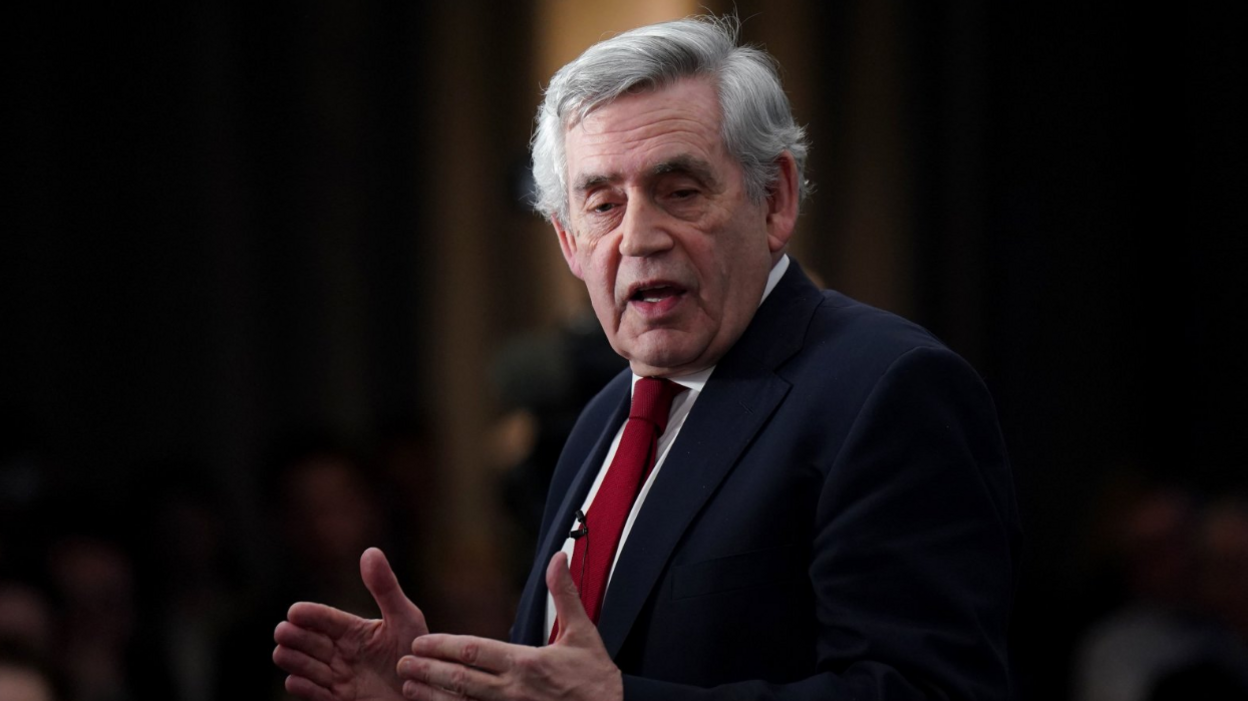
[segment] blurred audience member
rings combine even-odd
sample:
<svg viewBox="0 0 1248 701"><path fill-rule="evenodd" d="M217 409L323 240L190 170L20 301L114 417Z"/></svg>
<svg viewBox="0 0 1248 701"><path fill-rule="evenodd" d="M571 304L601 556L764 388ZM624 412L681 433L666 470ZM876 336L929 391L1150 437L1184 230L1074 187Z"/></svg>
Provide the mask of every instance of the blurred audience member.
<svg viewBox="0 0 1248 701"><path fill-rule="evenodd" d="M1121 605L1093 624L1076 649L1073 695L1076 701L1143 701L1156 677L1192 659L1204 643L1205 630L1193 613L1194 593L1191 576L1196 562L1194 545L1196 506L1192 494L1169 485L1146 487L1128 504L1114 530L1114 540L1124 588Z"/></svg>
<svg viewBox="0 0 1248 701"><path fill-rule="evenodd" d="M1121 516L1117 542L1124 589L1121 604L1091 626L1075 652L1074 700L1079 701L1158 701L1178 699L1248 699L1248 628L1244 627L1248 593L1248 517L1236 502L1204 503L1199 494L1170 485L1154 485L1142 490Z"/></svg>
<svg viewBox="0 0 1248 701"><path fill-rule="evenodd" d="M22 412L0 408L0 576L17 572L32 571L40 566L46 544L42 536L48 529L47 519L49 499L57 487L55 466L48 457L41 431L31 419Z"/></svg>
<svg viewBox="0 0 1248 701"><path fill-rule="evenodd" d="M388 421L380 437L374 460L386 485L394 488L384 490L385 505L393 520L398 559L407 561L409 573L402 586L409 595L423 597L422 610L427 620L487 635L505 634L513 615L514 597L500 582L503 578L489 571L498 568L507 551L495 548L493 542L480 547L467 548L446 538L447 526L463 516L453 513L454 502L444 494L441 471L443 455L436 428L429 420ZM471 515L475 519L494 519L495 513Z"/></svg>
<svg viewBox="0 0 1248 701"><path fill-rule="evenodd" d="M427 420L411 419L394 419L384 424L374 455L381 483L387 487L381 490L381 506L393 519L389 528L397 542L396 558L401 562L406 561L412 578L404 582L404 587L427 597L429 605L425 615L439 619L442 614L432 584L422 573L438 571L437 559L442 540L437 537L449 509L449 501L443 493L439 469L442 458L442 447L433 428Z"/></svg>
<svg viewBox="0 0 1248 701"><path fill-rule="evenodd" d="M383 501L361 459L345 450L318 447L287 461L279 477L278 510L280 517L279 526L285 548L293 557L286 562L283 586L344 610L360 613L373 611L376 606L359 581L358 562L360 555L366 548L384 542L389 519L379 506Z"/></svg>
<svg viewBox="0 0 1248 701"><path fill-rule="evenodd" d="M234 559L239 549L230 539L232 535L222 494L202 469L185 460L157 463L144 480L150 487L148 517L140 560L141 590L145 604L141 614L145 647L162 670L168 670L169 701L210 701L214 698L218 651L225 632L237 617L240 593L237 582L238 564Z"/></svg>
<svg viewBox="0 0 1248 701"><path fill-rule="evenodd" d="M265 483L264 506L273 518L271 531L279 537L271 556L276 571L274 588L263 595L222 638L217 653L216 697L222 701L284 699L283 677L270 661L273 621L282 619L292 601L317 600L368 618L379 614L359 575L359 555L371 545L399 555L405 551L393 546L393 522L381 478L361 453L331 437L315 433L296 437L278 448ZM408 564L398 557L394 563L408 582Z"/></svg>
<svg viewBox="0 0 1248 701"><path fill-rule="evenodd" d="M584 405L628 363L613 351L594 315L588 312L548 332L538 332L514 338L493 358L492 377L502 408L491 437L493 461L501 473L501 500L514 528L515 543L506 554L514 590L521 590L531 565L553 468Z"/></svg>
<svg viewBox="0 0 1248 701"><path fill-rule="evenodd" d="M53 543L48 555L48 574L59 604L61 628L55 655L66 668L72 698L76 701L129 701L137 698L131 674L131 654L136 626L135 585L131 557L118 543L93 534L75 533L62 536Z"/></svg>
<svg viewBox="0 0 1248 701"><path fill-rule="evenodd" d="M56 623L52 605L47 595L34 585L14 580L0 580L0 640L14 641L40 655L50 655L54 646L56 631ZM6 698L0 694L0 701Z"/></svg>
<svg viewBox="0 0 1248 701"><path fill-rule="evenodd" d="M1202 603L1215 618L1224 624L1238 639L1240 643L1248 644L1248 498L1241 496L1228 496L1211 503L1202 520L1199 542L1201 585L1200 596Z"/></svg>
<svg viewBox="0 0 1248 701"><path fill-rule="evenodd" d="M1248 698L1248 500L1238 496L1227 496L1211 502L1202 516L1197 539L1199 564L1196 574L1200 607L1209 620L1209 633L1205 648L1192 660L1160 675L1148 701L1185 701L1189 699L1204 701L1242 701Z"/></svg>
<svg viewBox="0 0 1248 701"><path fill-rule="evenodd" d="M48 662L46 656L20 643L0 637L0 701L66 701L67 697L63 690L63 681Z"/></svg>

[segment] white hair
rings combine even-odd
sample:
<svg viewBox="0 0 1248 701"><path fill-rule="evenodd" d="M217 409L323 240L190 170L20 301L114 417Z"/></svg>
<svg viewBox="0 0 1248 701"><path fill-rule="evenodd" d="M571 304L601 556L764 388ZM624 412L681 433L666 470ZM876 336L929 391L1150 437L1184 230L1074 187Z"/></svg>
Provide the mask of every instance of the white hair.
<svg viewBox="0 0 1248 701"><path fill-rule="evenodd" d="M726 148L742 167L748 195L761 200L779 176L778 158L787 150L796 162L801 197L810 190L803 174L808 147L803 128L797 125L779 79L776 61L761 49L738 45L739 22L733 17L700 16L640 27L597 43L553 75L538 111L531 149L535 196L533 206L545 217L567 222L568 204L565 134L591 111L627 93L645 89L660 89L686 77L709 77L715 81L722 114L721 132Z"/></svg>

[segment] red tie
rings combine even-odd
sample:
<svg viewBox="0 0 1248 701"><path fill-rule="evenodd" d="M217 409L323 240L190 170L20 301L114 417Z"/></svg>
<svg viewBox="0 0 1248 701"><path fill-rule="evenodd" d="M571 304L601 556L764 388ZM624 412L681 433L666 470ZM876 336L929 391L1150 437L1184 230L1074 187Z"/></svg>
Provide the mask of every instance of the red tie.
<svg viewBox="0 0 1248 701"><path fill-rule="evenodd" d="M586 515L573 535L576 539L570 569L573 580L577 581L581 599L588 616L594 623L598 622L610 570L621 539L623 528L635 500L657 458L658 440L666 429L672 399L686 388L662 378L641 378L634 385L630 413L615 455ZM559 625L557 619L551 631L550 642L557 636Z"/></svg>

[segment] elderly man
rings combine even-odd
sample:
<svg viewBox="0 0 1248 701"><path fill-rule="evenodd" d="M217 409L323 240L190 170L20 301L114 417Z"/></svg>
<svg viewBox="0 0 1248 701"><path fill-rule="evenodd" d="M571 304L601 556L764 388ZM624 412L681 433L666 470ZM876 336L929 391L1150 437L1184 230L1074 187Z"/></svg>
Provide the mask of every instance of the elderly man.
<svg viewBox="0 0 1248 701"><path fill-rule="evenodd" d="M1004 699L1011 694L1005 635L1017 570L1018 521L1008 463L991 398L974 370L927 332L904 320L813 285L786 252L804 190L805 142L767 55L737 44L733 21L698 18L640 28L603 41L555 74L539 113L532 154L540 211L551 219L568 266L586 285L595 311L612 345L631 365L587 406L554 471L535 567L522 596L510 643L428 632L419 609L405 598L379 550L365 552L360 569L384 616L370 622L317 604L297 603L276 630L275 663L291 673L286 688L308 699L803 699Z"/></svg>

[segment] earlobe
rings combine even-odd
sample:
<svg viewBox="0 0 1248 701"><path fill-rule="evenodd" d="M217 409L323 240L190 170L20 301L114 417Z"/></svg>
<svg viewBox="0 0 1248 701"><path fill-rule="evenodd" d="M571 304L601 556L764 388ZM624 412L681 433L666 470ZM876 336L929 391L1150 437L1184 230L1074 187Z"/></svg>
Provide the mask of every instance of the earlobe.
<svg viewBox="0 0 1248 701"><path fill-rule="evenodd" d="M778 170L776 180L767 195L767 234L769 250L773 253L781 251L787 244L795 227L798 210L798 193L799 189L796 163L791 154L786 151L777 160Z"/></svg>
<svg viewBox="0 0 1248 701"><path fill-rule="evenodd" d="M550 218L556 232L565 261L573 275L579 279L584 279L578 259L576 255L578 243L573 232L569 231L562 223L557 216Z"/></svg>

